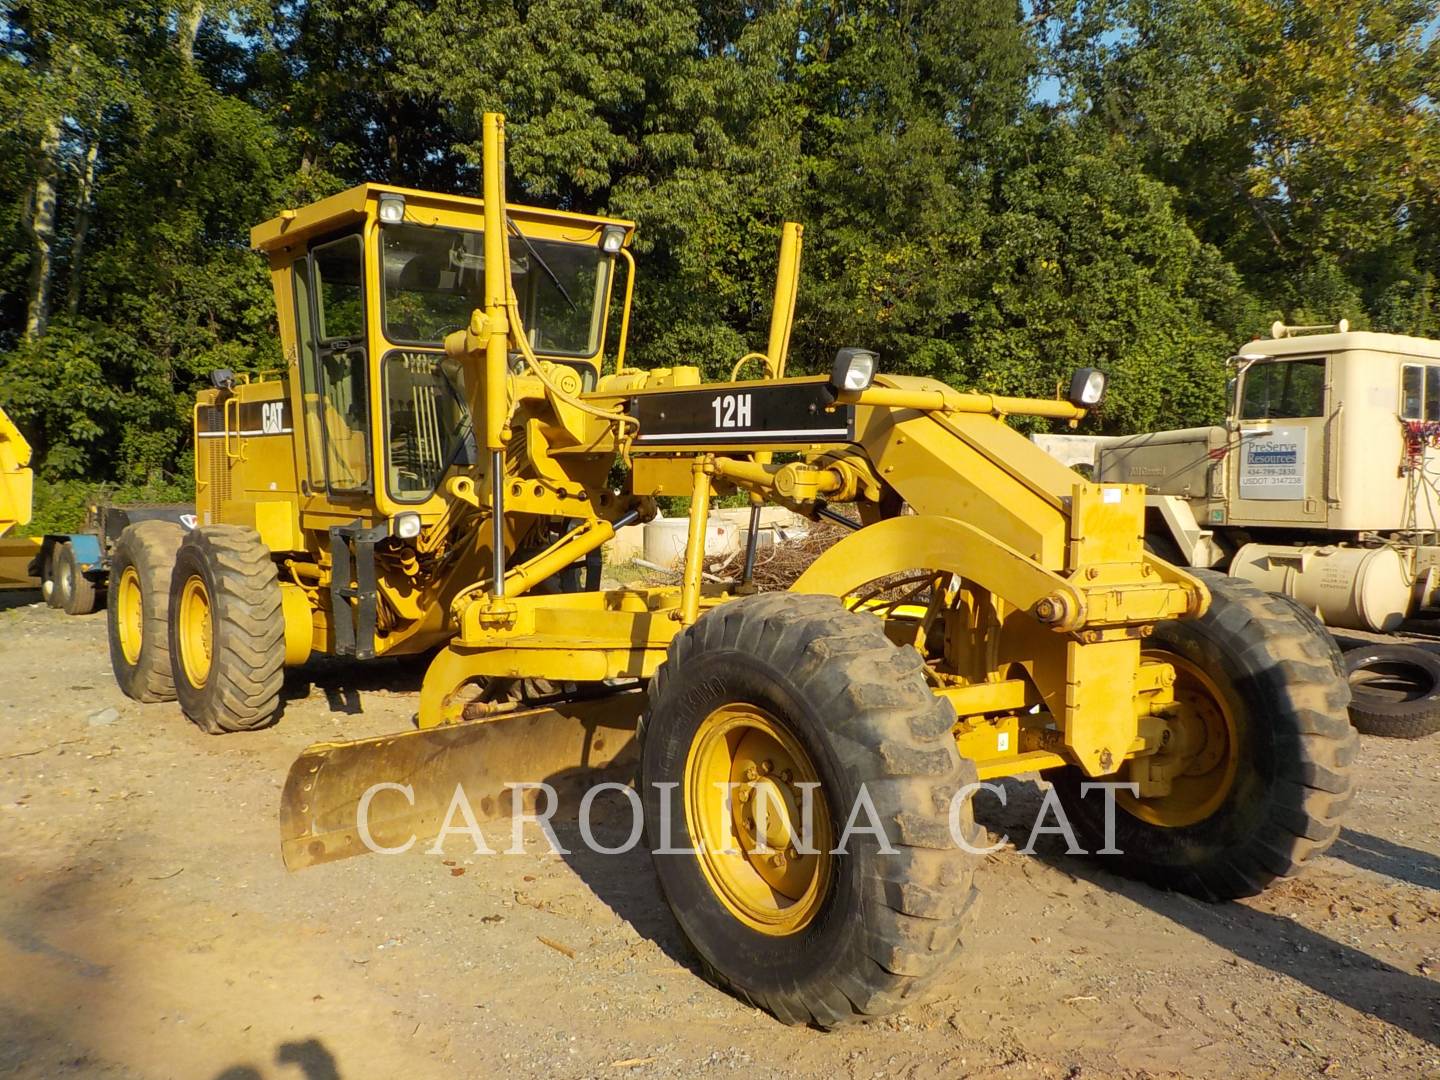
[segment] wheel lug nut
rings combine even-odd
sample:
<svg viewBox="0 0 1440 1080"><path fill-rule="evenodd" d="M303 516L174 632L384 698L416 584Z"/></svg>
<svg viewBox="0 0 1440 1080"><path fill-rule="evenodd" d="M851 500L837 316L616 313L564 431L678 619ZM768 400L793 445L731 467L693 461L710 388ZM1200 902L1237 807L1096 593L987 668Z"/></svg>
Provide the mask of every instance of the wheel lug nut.
<svg viewBox="0 0 1440 1080"><path fill-rule="evenodd" d="M745 766L744 773L745 779L752 782L758 778L758 773L754 764L752 763Z"/></svg>
<svg viewBox="0 0 1440 1080"><path fill-rule="evenodd" d="M769 775L771 772L773 767L771 762L768 759L761 762L759 770L762 775Z"/></svg>
<svg viewBox="0 0 1440 1080"><path fill-rule="evenodd" d="M778 870L783 870L786 865L786 859L783 854L777 853L771 858L771 866Z"/></svg>
<svg viewBox="0 0 1440 1080"><path fill-rule="evenodd" d="M739 802L744 803L748 802L752 794L752 789L748 786L742 786L737 789L737 795Z"/></svg>

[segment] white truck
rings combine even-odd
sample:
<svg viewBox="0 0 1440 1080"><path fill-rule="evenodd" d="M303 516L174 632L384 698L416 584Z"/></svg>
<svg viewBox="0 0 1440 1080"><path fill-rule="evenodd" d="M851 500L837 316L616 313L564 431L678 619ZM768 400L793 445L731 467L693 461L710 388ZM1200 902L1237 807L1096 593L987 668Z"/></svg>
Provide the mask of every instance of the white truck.
<svg viewBox="0 0 1440 1080"><path fill-rule="evenodd" d="M1227 420L1224 424L1095 440L1092 459L1097 480L1147 484L1147 542L1155 552L1180 565L1217 568L1291 599L1332 628L1391 633L1405 621L1440 605L1440 356L1438 341L1385 333L1351 332L1344 322L1332 327L1271 326L1271 338L1249 342L1234 358ZM1410 646L1378 643L1346 654L1357 699L1352 715L1363 731L1413 737L1440 729L1440 655Z"/></svg>

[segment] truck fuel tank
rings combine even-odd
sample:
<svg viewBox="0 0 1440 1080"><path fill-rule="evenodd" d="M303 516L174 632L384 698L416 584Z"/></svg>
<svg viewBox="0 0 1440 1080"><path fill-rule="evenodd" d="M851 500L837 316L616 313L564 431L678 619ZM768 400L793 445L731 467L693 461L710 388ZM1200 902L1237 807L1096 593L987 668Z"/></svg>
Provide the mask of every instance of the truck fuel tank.
<svg viewBox="0 0 1440 1080"><path fill-rule="evenodd" d="M1403 550L1393 547L1292 546L1251 543L1238 550L1228 572L1267 591L1288 595L1317 612L1327 626L1382 632L1394 631L1408 616L1414 603L1414 575Z"/></svg>

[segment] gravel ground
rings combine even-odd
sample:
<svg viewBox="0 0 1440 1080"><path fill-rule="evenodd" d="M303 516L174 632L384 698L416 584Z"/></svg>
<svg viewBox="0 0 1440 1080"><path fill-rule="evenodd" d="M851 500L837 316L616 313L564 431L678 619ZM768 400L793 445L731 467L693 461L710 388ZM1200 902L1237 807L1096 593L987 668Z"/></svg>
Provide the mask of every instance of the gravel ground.
<svg viewBox="0 0 1440 1080"><path fill-rule="evenodd" d="M406 729L415 708L419 669L399 664L309 667L289 678L285 718L270 731L214 739L194 730L173 705L140 706L119 694L108 671L104 614L72 619L34 603L34 594L0 594L0 721L8 735L0 759L0 1067L21 1076L298 1078L522 1075L624 1077L839 1075L845 1077L1440 1077L1440 736L1411 744L1364 738L1359 768L1362 788L1342 840L1304 876L1249 902L1209 906L1127 882L1042 842L1035 857L1006 848L986 858L983 907L963 964L938 1001L896 1017L831 1033L782 1027L700 979L657 892L646 855L555 857L533 836L526 855L472 856L456 841L445 856L363 857L287 875L278 857L277 800L288 764L308 742ZM1039 798L1035 784L1011 781L1007 806L983 798L981 820L1022 845ZM509 825L494 823L491 848L509 846Z"/></svg>

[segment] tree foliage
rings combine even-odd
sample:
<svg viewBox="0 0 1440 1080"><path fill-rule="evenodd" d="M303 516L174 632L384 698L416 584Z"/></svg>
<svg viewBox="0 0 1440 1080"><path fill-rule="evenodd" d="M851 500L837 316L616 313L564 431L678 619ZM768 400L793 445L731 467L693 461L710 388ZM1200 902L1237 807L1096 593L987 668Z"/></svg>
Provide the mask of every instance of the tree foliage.
<svg viewBox="0 0 1440 1080"><path fill-rule="evenodd" d="M212 367L258 370L278 360L268 275L247 246L248 227L278 211L370 179L463 193L477 189L482 112L507 112L513 198L633 218L641 226L632 354L640 364L698 363L715 376L764 340L779 223L805 223L805 264L791 370L821 370L838 345L876 347L886 368L1007 393L1051 394L1075 365L1099 365L1113 376L1105 430L1203 422L1219 414L1227 354L1275 317L1440 335L1437 75L1435 11L1425 0L888 0L129 0L4 0L0 70L0 400L32 436L42 477L142 485L185 480L190 398Z"/></svg>

